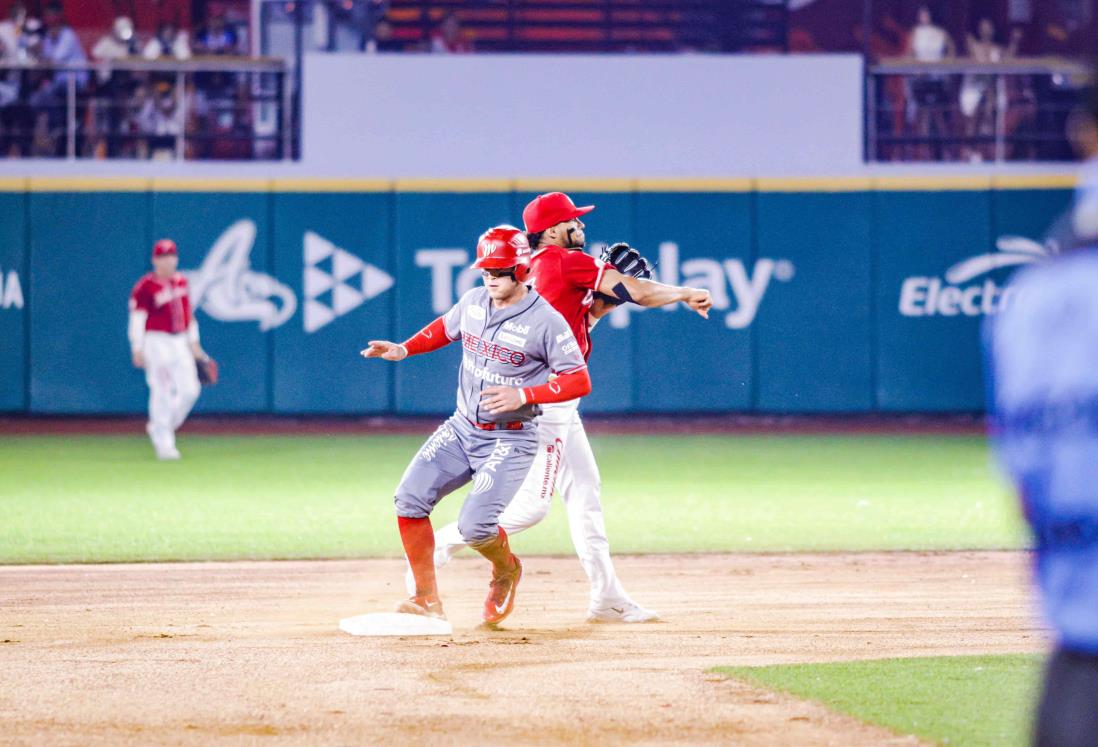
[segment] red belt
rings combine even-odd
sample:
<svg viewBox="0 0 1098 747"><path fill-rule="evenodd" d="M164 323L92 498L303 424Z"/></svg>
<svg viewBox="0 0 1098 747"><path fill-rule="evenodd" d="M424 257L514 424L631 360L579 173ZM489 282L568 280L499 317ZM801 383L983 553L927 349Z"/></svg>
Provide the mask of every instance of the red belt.
<svg viewBox="0 0 1098 747"><path fill-rule="evenodd" d="M499 423L479 423L467 418L465 419L476 428L487 431L504 430L519 430L523 429L525 425L525 421L515 421Z"/></svg>

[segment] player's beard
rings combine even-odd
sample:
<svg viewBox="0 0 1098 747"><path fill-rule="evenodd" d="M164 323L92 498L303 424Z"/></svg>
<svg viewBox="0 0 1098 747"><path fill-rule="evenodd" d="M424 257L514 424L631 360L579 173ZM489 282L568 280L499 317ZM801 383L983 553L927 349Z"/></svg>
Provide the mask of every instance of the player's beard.
<svg viewBox="0 0 1098 747"><path fill-rule="evenodd" d="M572 229L568 229L566 235L566 244L565 248L572 250L583 250L586 242L582 240L577 243L575 236L576 229Z"/></svg>

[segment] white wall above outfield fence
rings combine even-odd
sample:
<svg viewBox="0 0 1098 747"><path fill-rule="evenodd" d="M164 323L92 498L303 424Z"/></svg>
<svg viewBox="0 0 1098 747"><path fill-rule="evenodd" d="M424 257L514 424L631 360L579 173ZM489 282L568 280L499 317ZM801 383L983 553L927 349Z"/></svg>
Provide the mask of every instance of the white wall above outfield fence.
<svg viewBox="0 0 1098 747"><path fill-rule="evenodd" d="M771 175L848 172L862 168L862 62L853 55L766 57L690 55L675 56L421 55L315 55L305 58L303 162L310 171L331 175L457 178L508 177L591 177Z"/></svg>

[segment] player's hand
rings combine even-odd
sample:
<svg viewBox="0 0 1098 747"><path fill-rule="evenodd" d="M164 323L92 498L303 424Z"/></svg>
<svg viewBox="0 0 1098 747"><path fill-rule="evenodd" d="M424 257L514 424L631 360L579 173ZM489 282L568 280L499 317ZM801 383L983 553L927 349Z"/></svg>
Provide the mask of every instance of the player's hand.
<svg viewBox="0 0 1098 747"><path fill-rule="evenodd" d="M484 389L481 394L481 404L492 414L498 414L518 410L522 405L522 400L518 389L504 386L492 386Z"/></svg>
<svg viewBox="0 0 1098 747"><path fill-rule="evenodd" d="M684 301L689 307L704 318L708 319L708 313L713 304L711 295L709 291L705 289L701 289L689 288L687 297Z"/></svg>
<svg viewBox="0 0 1098 747"><path fill-rule="evenodd" d="M145 359L142 351L133 351L132 356L132 361L135 368L141 369L145 368Z"/></svg>
<svg viewBox="0 0 1098 747"><path fill-rule="evenodd" d="M407 352L402 345L388 341L369 341L368 346L359 353L366 358L381 358L385 360L397 362L407 357Z"/></svg>

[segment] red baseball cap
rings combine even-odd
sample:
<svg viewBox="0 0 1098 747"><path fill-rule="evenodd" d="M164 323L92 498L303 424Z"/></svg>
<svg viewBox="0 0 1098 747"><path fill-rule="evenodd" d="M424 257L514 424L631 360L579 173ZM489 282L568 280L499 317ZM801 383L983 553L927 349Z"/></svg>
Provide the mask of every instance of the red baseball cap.
<svg viewBox="0 0 1098 747"><path fill-rule="evenodd" d="M178 255L178 251L176 243L172 240L167 238L158 240L154 245L153 250L153 257L157 257L167 255Z"/></svg>
<svg viewBox="0 0 1098 747"><path fill-rule="evenodd" d="M559 192L551 192L537 197L526 206L523 212L523 220L527 232L534 233L540 232L560 223L568 221L591 212L596 207L592 205L578 208L566 194Z"/></svg>

